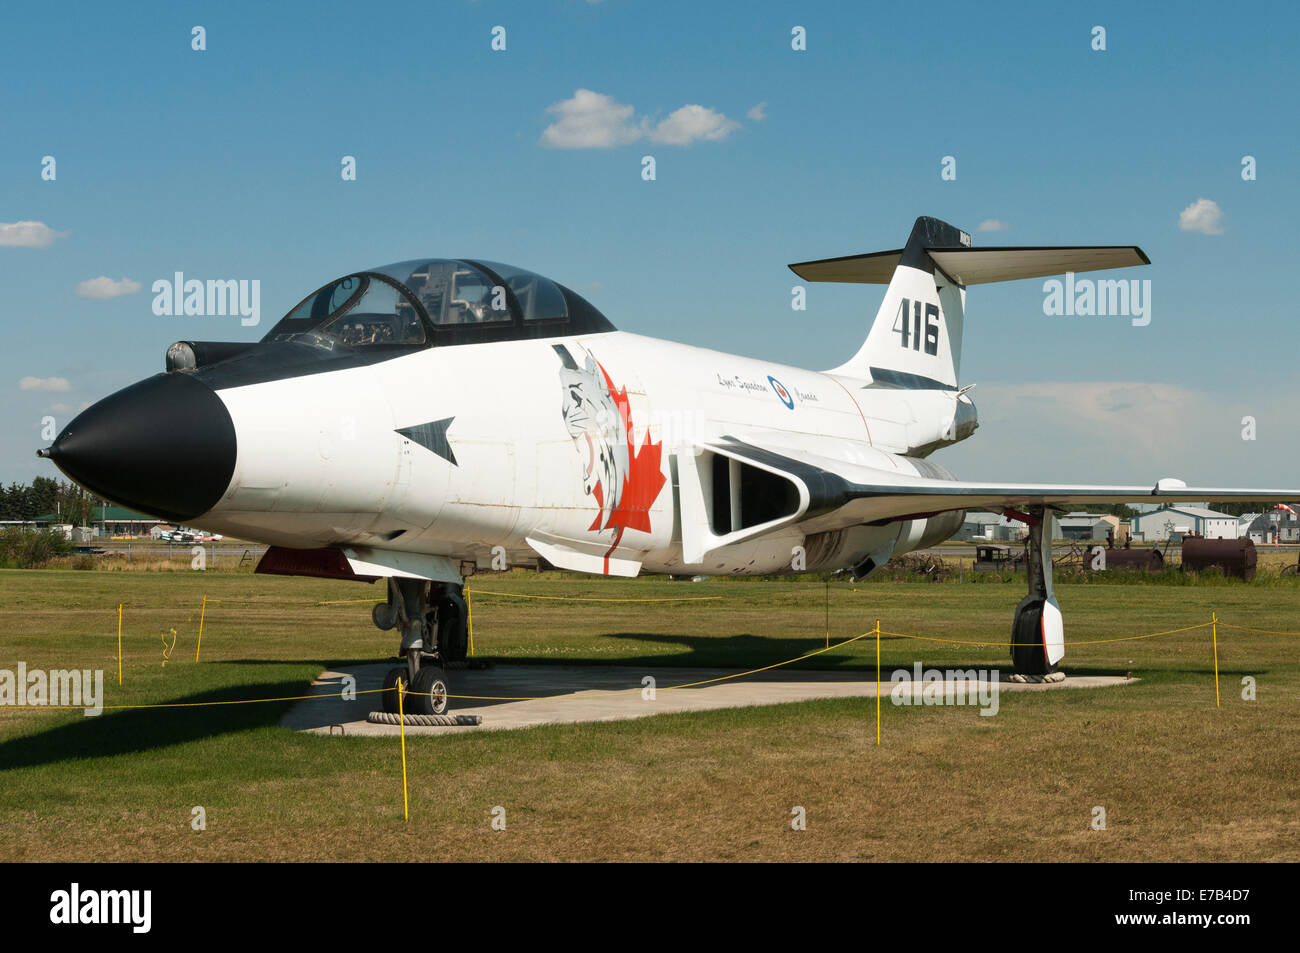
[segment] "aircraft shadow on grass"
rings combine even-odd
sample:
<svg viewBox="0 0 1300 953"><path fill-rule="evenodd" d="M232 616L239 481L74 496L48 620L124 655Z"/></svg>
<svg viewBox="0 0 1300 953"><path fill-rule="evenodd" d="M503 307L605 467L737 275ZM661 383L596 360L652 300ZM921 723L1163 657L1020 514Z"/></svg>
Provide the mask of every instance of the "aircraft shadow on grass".
<svg viewBox="0 0 1300 953"><path fill-rule="evenodd" d="M613 659L561 659L537 656L513 656L497 660L504 664L571 665L606 665L640 667L710 667L745 670L794 659L826 647L825 636L777 639L746 633L726 637L637 632L611 632L599 638L680 646L679 653L630 656ZM999 669L1004 677L1013 671L1008 649L1003 645L990 643L1006 656L964 655L965 646L935 642L919 642L913 658L925 667L964 669ZM817 671L856 672L874 668L874 637L863 638L841 649L834 646L845 638L831 634L832 649L777 670L810 673ZM1122 677L1130 672L1141 675L1141 666L1121 662L1063 666L1068 676ZM1158 668L1151 673L1200 676L1212 671L1207 667ZM1265 674L1266 669L1230 669L1220 665L1220 678ZM901 644L910 640L902 636L881 635L881 643ZM895 658L884 664L889 672L900 666ZM854 662L861 663L852 669L845 664ZM963 653L955 660L950 653Z"/></svg>
<svg viewBox="0 0 1300 953"><path fill-rule="evenodd" d="M53 764L63 761L143 753L222 734L234 733L276 724L291 702L265 702L249 704L227 704L198 707L107 710L95 717L77 716L52 728L0 742L0 771ZM236 685L172 698L157 704L187 704L236 701L254 698L273 698L304 695L304 683L295 680Z"/></svg>
<svg viewBox="0 0 1300 953"><path fill-rule="evenodd" d="M695 667L711 667L744 670L790 661L826 648L826 636L773 638L746 633L723 637L637 632L604 633L598 638L673 645L682 649L678 653L629 656L612 659L557 659L553 657L510 656L504 663L541 664ZM836 643L845 641L845 636L830 635L831 649L781 668L796 671L844 671L846 663L856 662L862 664L847 671L863 670L874 661L874 636L861 638L847 646L837 647ZM881 635L881 643L901 643L909 640L900 636ZM970 661L969 667L989 667L988 659Z"/></svg>
<svg viewBox="0 0 1300 953"><path fill-rule="evenodd" d="M638 632L612 632L600 634L597 638L678 646L680 651L673 654L647 654L622 656L615 658L557 658L553 656L512 655L494 660L504 664L645 667L710 667L744 670L790 660L826 647L826 639L822 637L776 639L744 633L724 637ZM836 669L846 662L865 657L845 650L835 650L834 643L843 640L832 637L832 649L799 664L799 668ZM864 645L869 641L864 639L859 642Z"/></svg>

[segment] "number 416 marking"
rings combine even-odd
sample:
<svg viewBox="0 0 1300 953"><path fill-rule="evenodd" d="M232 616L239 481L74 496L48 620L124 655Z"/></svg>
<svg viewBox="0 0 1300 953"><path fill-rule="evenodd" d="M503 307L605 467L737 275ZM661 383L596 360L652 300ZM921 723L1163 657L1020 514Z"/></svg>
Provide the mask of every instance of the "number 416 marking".
<svg viewBox="0 0 1300 953"><path fill-rule="evenodd" d="M922 335L922 301L903 298L892 331L901 335L901 344L904 349L921 350L923 342L925 354L937 355L939 338L939 310L937 304L926 302L924 306L924 335ZM912 313L909 322L909 309Z"/></svg>

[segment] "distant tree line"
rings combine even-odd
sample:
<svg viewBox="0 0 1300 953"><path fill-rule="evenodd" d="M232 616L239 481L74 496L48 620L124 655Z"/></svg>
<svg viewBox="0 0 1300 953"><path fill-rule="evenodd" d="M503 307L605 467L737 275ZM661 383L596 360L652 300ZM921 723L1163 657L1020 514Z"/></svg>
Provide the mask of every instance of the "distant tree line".
<svg viewBox="0 0 1300 953"><path fill-rule="evenodd" d="M1246 502L1231 502L1215 503L1211 502L1206 504L1209 509L1233 516L1239 516L1249 513L1256 513L1267 512L1273 509L1276 504L1264 503L1257 501L1248 501Z"/></svg>
<svg viewBox="0 0 1300 953"><path fill-rule="evenodd" d="M75 525L88 525L106 501L72 483L38 476L28 485L12 482L7 488L0 484L0 520L29 521L47 514L57 514L60 522Z"/></svg>

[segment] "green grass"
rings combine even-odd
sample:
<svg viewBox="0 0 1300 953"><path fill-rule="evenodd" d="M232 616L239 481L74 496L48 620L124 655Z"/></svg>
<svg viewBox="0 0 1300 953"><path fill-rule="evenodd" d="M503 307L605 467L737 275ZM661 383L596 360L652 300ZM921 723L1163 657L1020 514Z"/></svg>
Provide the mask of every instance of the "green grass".
<svg viewBox="0 0 1300 953"><path fill-rule="evenodd" d="M1003 695L998 717L981 717L969 708L883 708L883 746L875 746L874 702L838 700L459 736L407 738L412 822L402 822L400 750L395 740L300 735L276 726L288 703L109 711L100 716L0 708L0 857L27 860L442 859L837 859L1294 860L1300 858L1295 734L1300 726L1300 637L1220 629L1218 709L1208 628L1147 640L1071 646L1065 665L1070 673L1138 674L1140 683L1115 689ZM370 625L365 601L383 590L352 583L233 574L0 571L0 668L103 668L108 704L139 705L297 695L327 666L391 656L395 640ZM477 579L473 610L476 654L514 661L755 667L795 657L826 645L827 588L818 580L680 583L658 578L614 580L521 572ZM1020 582L976 584L893 583L829 586L831 643L871 630L877 617L886 631L994 643L982 646L883 638L882 666L987 667L1002 665ZM1115 639L1220 619L1260 629L1300 631L1300 585L1134 586L1091 582L1058 586L1070 641ZM875 671L875 641L863 640L798 664L805 668ZM489 596L489 591L612 599L720 596L715 602L573 602ZM124 603L124 685L116 686L117 603ZM790 831L790 809L807 807L808 831ZM500 804L507 812L507 831L492 832L490 810ZM1109 830L1090 831L1091 811L1106 806ZM191 808L207 811L208 831L191 831ZM200 663L194 661L201 604L207 594ZM1242 701L1241 679L1258 680L1258 700Z"/></svg>

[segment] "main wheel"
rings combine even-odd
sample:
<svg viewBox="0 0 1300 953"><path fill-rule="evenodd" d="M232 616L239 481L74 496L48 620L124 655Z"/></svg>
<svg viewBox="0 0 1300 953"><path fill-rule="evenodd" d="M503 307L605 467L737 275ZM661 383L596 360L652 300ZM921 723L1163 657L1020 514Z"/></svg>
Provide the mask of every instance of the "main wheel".
<svg viewBox="0 0 1300 953"><path fill-rule="evenodd" d="M1012 659L1015 672L1024 675L1045 675L1049 670L1043 639L1042 621L1044 600L1036 599L1018 607L1015 617L1012 634Z"/></svg>
<svg viewBox="0 0 1300 953"><path fill-rule="evenodd" d="M376 603L372 610L372 620L375 626L384 631L390 631L395 625L397 620L393 605L386 603Z"/></svg>
<svg viewBox="0 0 1300 953"><path fill-rule="evenodd" d="M409 678L406 666L391 668L384 678L380 695L381 710L388 713L397 714L399 710L399 705L397 695L397 687L399 679L405 684Z"/></svg>
<svg viewBox="0 0 1300 953"><path fill-rule="evenodd" d="M447 711L449 692L443 668L427 663L418 670L410 687L404 695L403 702L406 714L441 715Z"/></svg>
<svg viewBox="0 0 1300 953"><path fill-rule="evenodd" d="M468 655L468 640L467 609L463 598L458 595L449 595L439 601L437 616L437 628L438 650L444 662L455 661L464 661Z"/></svg>

